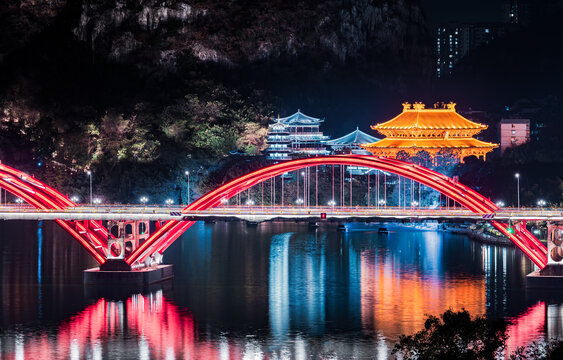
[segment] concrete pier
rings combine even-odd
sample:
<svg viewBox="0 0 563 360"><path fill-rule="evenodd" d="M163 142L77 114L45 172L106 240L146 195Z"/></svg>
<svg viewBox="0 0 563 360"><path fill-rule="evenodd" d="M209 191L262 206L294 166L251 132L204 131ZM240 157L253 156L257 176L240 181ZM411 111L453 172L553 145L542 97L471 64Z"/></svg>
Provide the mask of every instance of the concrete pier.
<svg viewBox="0 0 563 360"><path fill-rule="evenodd" d="M540 290L559 291L563 291L563 276L559 275L548 275L542 274L540 270L536 270L526 276L526 288L531 289Z"/></svg>
<svg viewBox="0 0 563 360"><path fill-rule="evenodd" d="M173 265L158 265L150 267L127 271L116 270L104 271L100 271L99 267L86 270L83 273L83 282L85 286L92 287L114 287L135 288L142 289L150 285L173 278Z"/></svg>

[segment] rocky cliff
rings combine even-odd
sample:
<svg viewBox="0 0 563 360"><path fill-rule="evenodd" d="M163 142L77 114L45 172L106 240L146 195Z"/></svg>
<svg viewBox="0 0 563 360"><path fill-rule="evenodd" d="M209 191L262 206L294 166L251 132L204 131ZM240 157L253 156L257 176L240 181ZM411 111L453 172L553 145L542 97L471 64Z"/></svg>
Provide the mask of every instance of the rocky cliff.
<svg viewBox="0 0 563 360"><path fill-rule="evenodd" d="M326 127L339 126L346 132L363 121L365 125L373 120L374 99L381 102L417 82L430 80L432 66L431 45L418 0L274 0L270 1L170 0L21 0L0 5L2 35L0 44L0 158L15 165L48 163L54 185L74 178L59 175L58 168L78 174L87 167L97 169L100 181L114 179L116 170L124 178L136 179L127 183L105 184L106 188L120 188L115 194L124 200L140 187L155 188L151 179L168 179L169 187L177 189L182 177L169 169L185 169L197 157L220 158L235 148L253 154L263 150L265 129L272 116L291 112L300 106L312 115L327 117ZM147 179L136 175L141 165L157 174ZM399 104L406 96L404 92L395 100L386 102Z"/></svg>

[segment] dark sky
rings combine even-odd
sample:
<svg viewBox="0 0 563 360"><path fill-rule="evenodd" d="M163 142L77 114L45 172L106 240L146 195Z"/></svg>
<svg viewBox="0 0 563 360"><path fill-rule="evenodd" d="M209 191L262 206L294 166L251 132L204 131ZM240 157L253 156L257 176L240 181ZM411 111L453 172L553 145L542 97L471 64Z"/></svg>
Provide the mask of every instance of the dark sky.
<svg viewBox="0 0 563 360"><path fill-rule="evenodd" d="M503 21L503 8L504 0L421 0L426 17L430 25L434 25L446 22L498 22Z"/></svg>

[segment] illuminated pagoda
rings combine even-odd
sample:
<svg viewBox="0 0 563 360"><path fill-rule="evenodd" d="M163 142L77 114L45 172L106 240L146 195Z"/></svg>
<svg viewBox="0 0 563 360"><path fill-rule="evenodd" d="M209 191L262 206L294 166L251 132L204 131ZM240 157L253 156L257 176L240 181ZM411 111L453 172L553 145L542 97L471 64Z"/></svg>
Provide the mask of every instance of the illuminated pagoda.
<svg viewBox="0 0 563 360"><path fill-rule="evenodd" d="M412 104L403 103L403 113L388 121L370 127L387 137L377 142L361 145L367 150L377 156L395 158L402 155L406 155L411 157L420 156L426 152L435 165L437 157L444 156L451 156L463 164L465 158L469 156L475 156L484 160L487 153L498 147L498 144L481 141L472 137L486 129L487 125L476 123L465 118L456 112L454 103L442 105L435 104L433 109L426 109L424 104L419 102Z"/></svg>
<svg viewBox="0 0 563 360"><path fill-rule="evenodd" d="M331 140L323 141L323 144L331 148L332 153L336 153L343 154L341 153L364 154L371 154L361 147L362 144L373 143L379 141L379 139L360 131L358 127L356 130L348 134L336 139Z"/></svg>
<svg viewBox="0 0 563 360"><path fill-rule="evenodd" d="M329 155L322 141L330 139L319 130L320 125L324 120L305 115L298 110L296 113L288 117L275 119L273 124L270 124L267 139L269 146L266 150L268 160L292 160L293 154L306 155Z"/></svg>

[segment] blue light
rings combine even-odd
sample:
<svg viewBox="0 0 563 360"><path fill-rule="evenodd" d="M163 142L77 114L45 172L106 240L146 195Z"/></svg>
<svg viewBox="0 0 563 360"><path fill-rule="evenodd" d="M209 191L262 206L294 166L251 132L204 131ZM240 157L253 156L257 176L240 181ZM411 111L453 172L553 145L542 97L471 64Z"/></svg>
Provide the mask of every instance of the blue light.
<svg viewBox="0 0 563 360"><path fill-rule="evenodd" d="M42 165L42 162L38 162L37 165L39 167L43 166Z"/></svg>

